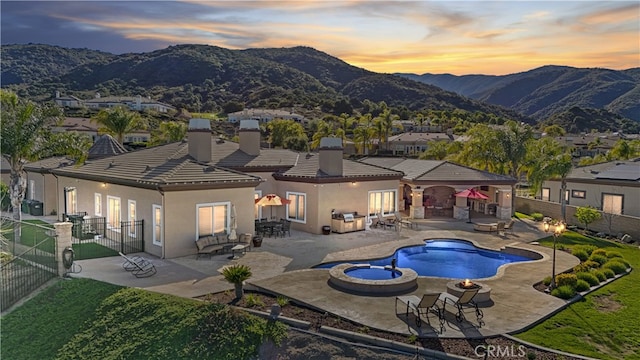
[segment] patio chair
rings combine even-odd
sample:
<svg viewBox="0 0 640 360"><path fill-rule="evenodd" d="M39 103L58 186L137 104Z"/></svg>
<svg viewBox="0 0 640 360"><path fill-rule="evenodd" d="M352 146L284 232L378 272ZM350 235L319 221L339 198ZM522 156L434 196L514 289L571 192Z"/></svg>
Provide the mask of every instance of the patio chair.
<svg viewBox="0 0 640 360"><path fill-rule="evenodd" d="M290 237L291 236L290 229L291 225L291 221L289 220L282 219L282 227L281 231L283 238L287 233Z"/></svg>
<svg viewBox="0 0 640 360"><path fill-rule="evenodd" d="M505 234L505 229L506 223L504 222L498 222L496 226L496 233L501 236Z"/></svg>
<svg viewBox="0 0 640 360"><path fill-rule="evenodd" d="M452 295L448 293L441 293L439 297L443 304L443 314L446 310L446 306L447 302L449 302L456 307L457 311L455 315L457 321L460 322L465 319L464 308L470 307L475 309L475 313L478 321L482 326L483 322L482 320L483 316L483 313L481 309L479 309L477 303L472 300L476 295L480 289L473 289L471 290L467 290L459 297Z"/></svg>
<svg viewBox="0 0 640 360"><path fill-rule="evenodd" d="M394 229L397 225L394 220L389 220L384 218L381 213L377 213L378 222L377 224L385 229L389 227L389 228L394 227Z"/></svg>
<svg viewBox="0 0 640 360"><path fill-rule="evenodd" d="M149 260L137 255L130 257L127 256L121 252L118 254L125 259L124 263L122 265L125 270L131 272L135 277L139 278L144 277L148 277L154 275L157 271L155 267Z"/></svg>
<svg viewBox="0 0 640 360"><path fill-rule="evenodd" d="M504 227L505 232L508 231L510 231L513 235L513 228L515 224L515 219L511 218L510 220Z"/></svg>
<svg viewBox="0 0 640 360"><path fill-rule="evenodd" d="M407 318L411 310L415 315L416 326L421 327L423 317L427 322L431 326L428 315L430 312L435 313L438 317L440 328L440 333L444 332L444 313L437 304L437 302L441 294L432 292L427 292L420 298L414 295L400 296L396 296L396 315L398 300L406 306L405 315Z"/></svg>

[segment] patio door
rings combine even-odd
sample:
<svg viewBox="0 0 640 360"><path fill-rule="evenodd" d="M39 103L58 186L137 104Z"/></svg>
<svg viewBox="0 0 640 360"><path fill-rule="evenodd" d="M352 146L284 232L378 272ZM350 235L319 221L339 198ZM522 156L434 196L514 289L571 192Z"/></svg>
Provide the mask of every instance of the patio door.
<svg viewBox="0 0 640 360"><path fill-rule="evenodd" d="M212 235L216 233L227 232L227 234L230 220L230 203L228 202L221 203L199 204L197 206L197 238L208 235Z"/></svg>

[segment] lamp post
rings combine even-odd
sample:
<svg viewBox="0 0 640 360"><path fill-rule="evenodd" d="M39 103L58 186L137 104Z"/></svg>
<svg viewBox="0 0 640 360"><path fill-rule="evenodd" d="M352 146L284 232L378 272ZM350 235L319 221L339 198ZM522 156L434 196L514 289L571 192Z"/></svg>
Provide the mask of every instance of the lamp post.
<svg viewBox="0 0 640 360"><path fill-rule="evenodd" d="M561 236L565 229L565 226L563 222L558 222L555 226L553 233L553 245L552 268L552 275L550 284L549 289L552 290L556 287L555 278L556 253L556 245L557 239ZM550 223L545 221L544 225L544 229L547 234L550 230Z"/></svg>

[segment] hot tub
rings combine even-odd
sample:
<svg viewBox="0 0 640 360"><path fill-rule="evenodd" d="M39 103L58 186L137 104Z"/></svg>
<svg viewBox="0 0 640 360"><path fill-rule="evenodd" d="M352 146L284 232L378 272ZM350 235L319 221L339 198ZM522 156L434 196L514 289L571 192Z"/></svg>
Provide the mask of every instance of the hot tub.
<svg viewBox="0 0 640 360"><path fill-rule="evenodd" d="M393 269L388 266L383 267L379 266L372 266L368 264L351 264L347 263L334 266L329 271L330 277L329 282L335 287L339 289L354 292L368 294L378 294L401 293L412 291L417 287L417 274L414 270L407 268L399 268Z"/></svg>

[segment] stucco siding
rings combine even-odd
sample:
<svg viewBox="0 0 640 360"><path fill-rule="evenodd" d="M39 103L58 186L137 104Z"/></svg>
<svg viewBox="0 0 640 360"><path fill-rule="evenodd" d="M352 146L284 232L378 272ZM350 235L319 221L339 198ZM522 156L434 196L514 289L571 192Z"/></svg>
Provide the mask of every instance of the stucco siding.
<svg viewBox="0 0 640 360"><path fill-rule="evenodd" d="M569 205L580 207L591 206L602 210L602 193L623 195L623 214L631 216L640 217L640 187L625 186L609 184L596 184L572 182L567 182L567 189L569 192ZM550 188L550 201L558 203L560 202L561 183L558 181L548 181L543 184L543 188ZM585 191L585 198L577 198L572 196L573 191Z"/></svg>

